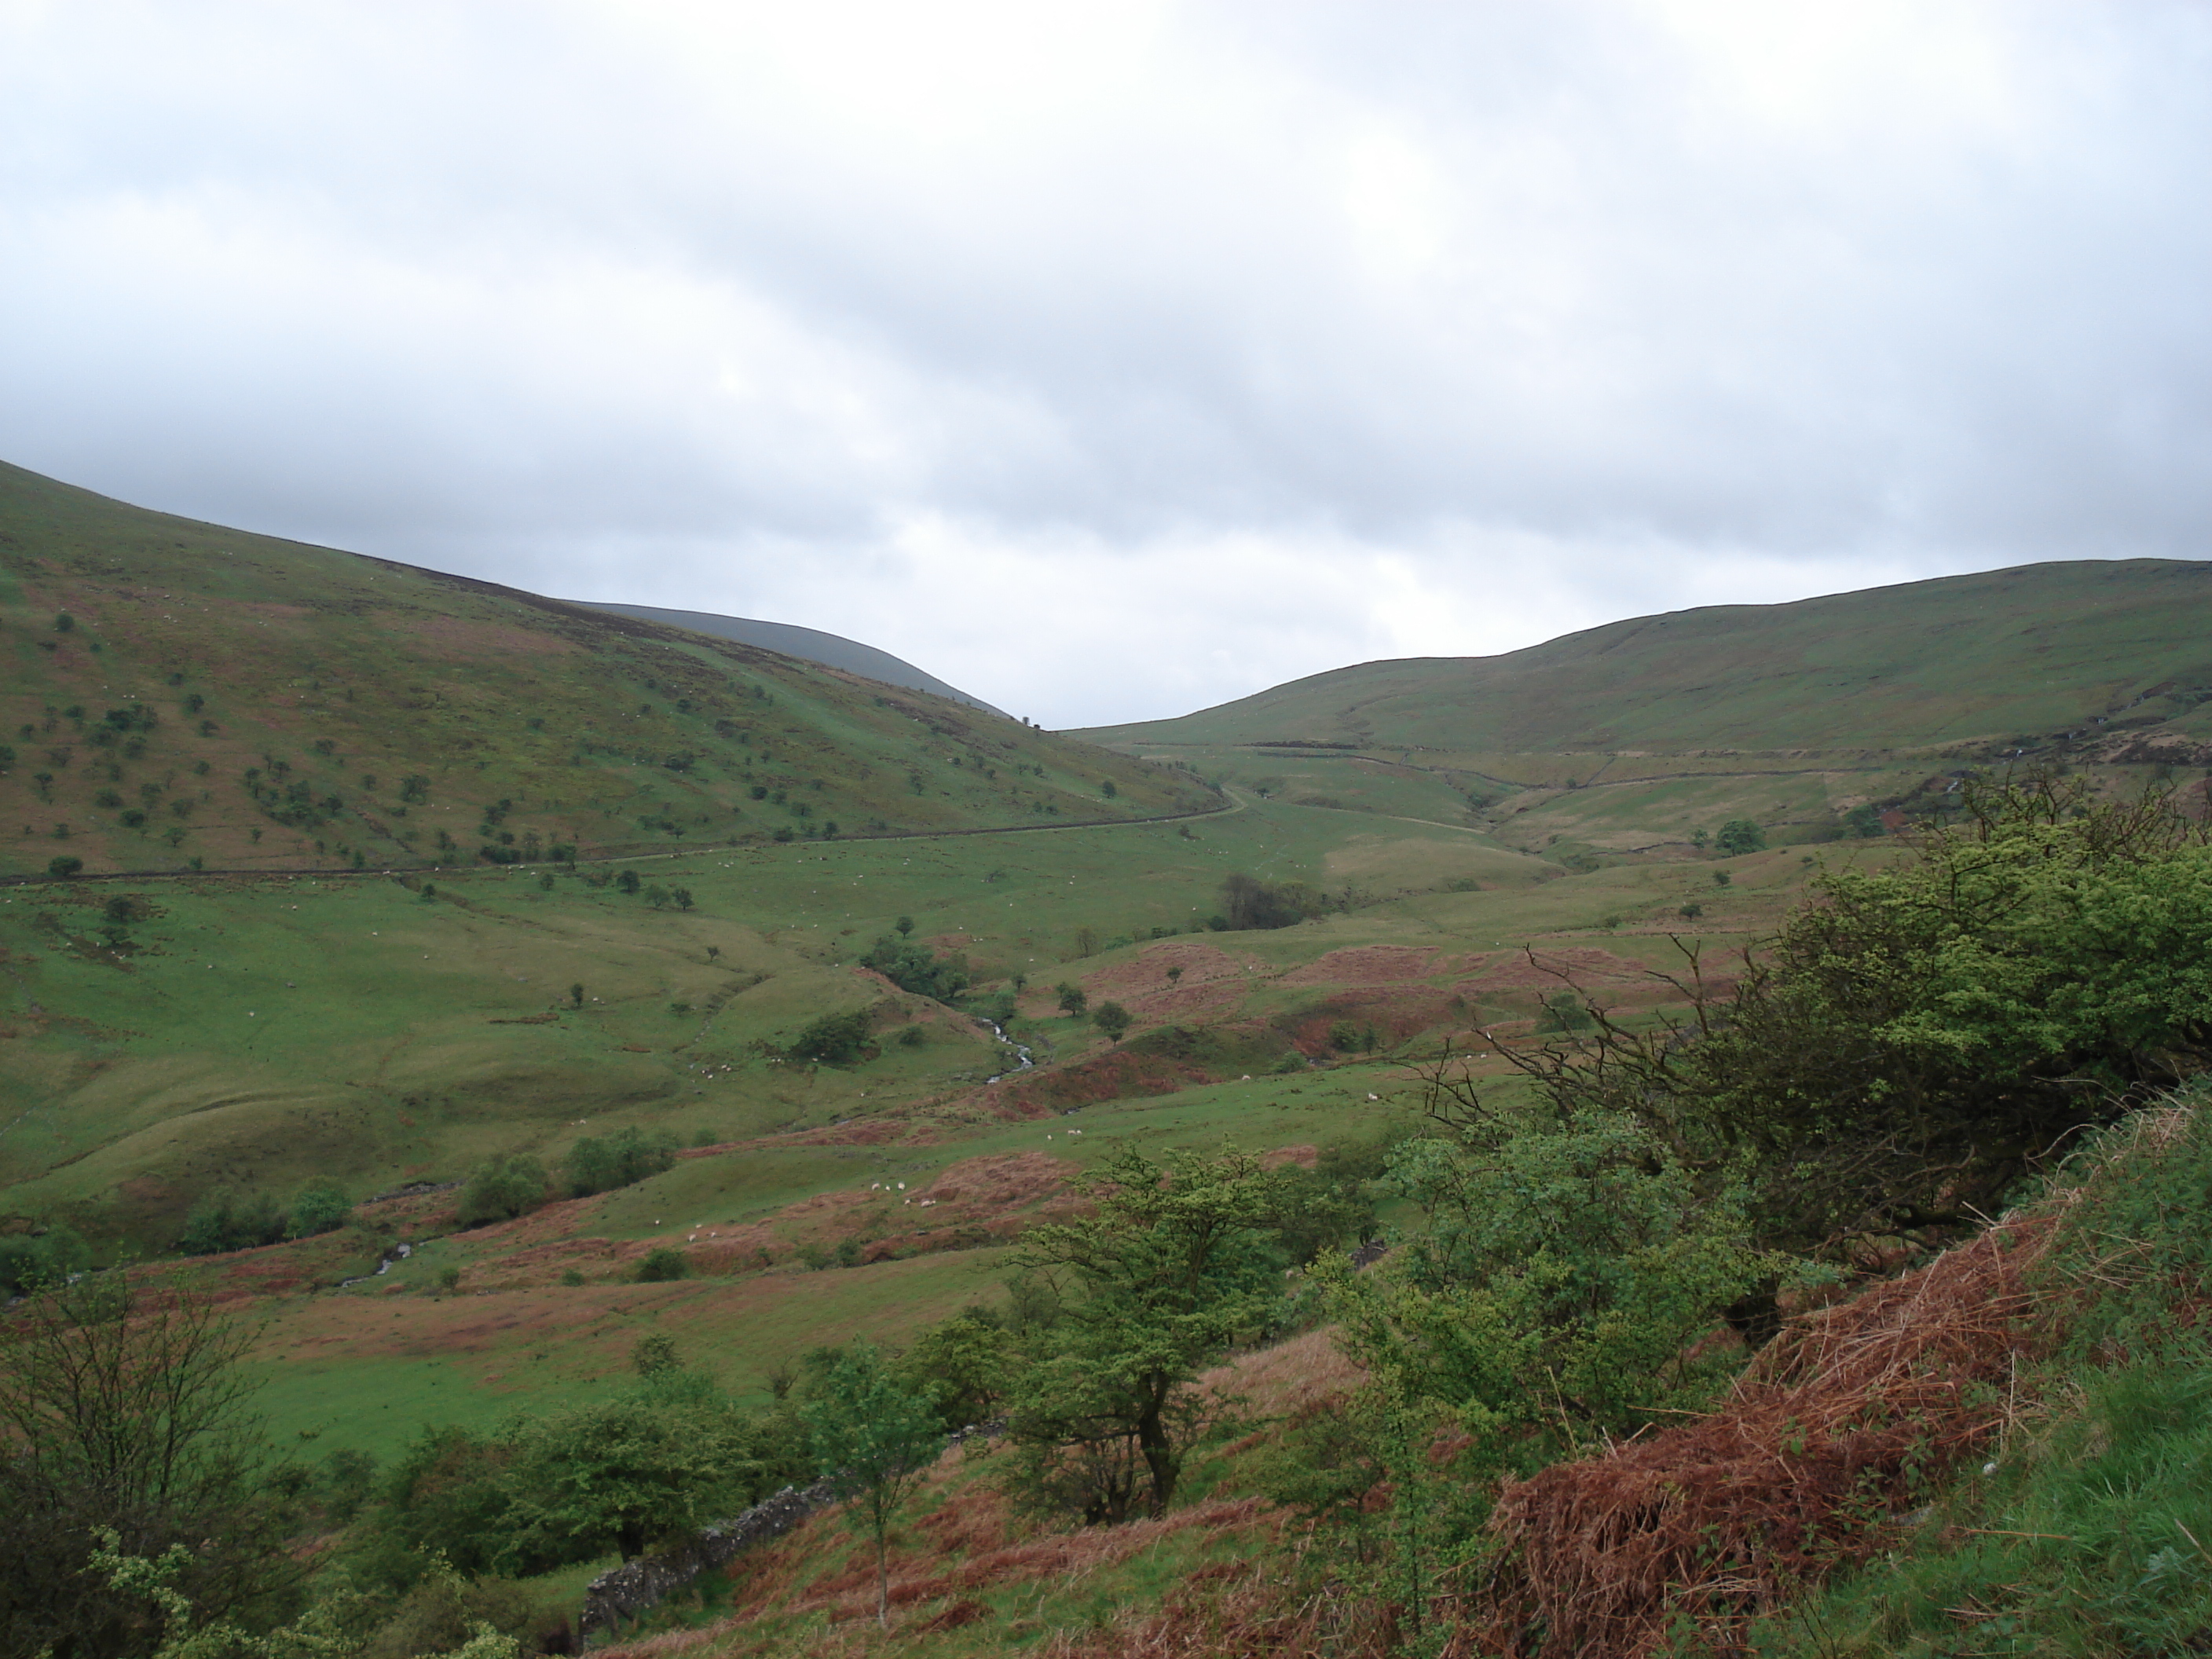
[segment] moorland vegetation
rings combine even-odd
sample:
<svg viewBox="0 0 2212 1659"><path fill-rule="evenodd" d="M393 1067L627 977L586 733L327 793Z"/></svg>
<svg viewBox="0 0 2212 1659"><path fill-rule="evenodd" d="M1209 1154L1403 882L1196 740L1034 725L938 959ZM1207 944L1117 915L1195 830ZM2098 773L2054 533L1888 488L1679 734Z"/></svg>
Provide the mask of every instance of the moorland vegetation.
<svg viewBox="0 0 2212 1659"><path fill-rule="evenodd" d="M1 1273L12 1293L0 1379L15 1559L0 1589L6 1652L387 1656L567 1650L588 1633L641 1653L1497 1653L2165 1651L2206 1631L2195 1324L2206 1265L2197 1094L2208 1037L2205 735L2194 573L2153 564L2051 568L1794 606L1656 618L1485 664L1377 665L1094 745L683 631L128 509L12 472L3 478L13 735L0 763L22 880L0 890ZM700 1528L744 1514L744 1553L715 1556Z"/></svg>

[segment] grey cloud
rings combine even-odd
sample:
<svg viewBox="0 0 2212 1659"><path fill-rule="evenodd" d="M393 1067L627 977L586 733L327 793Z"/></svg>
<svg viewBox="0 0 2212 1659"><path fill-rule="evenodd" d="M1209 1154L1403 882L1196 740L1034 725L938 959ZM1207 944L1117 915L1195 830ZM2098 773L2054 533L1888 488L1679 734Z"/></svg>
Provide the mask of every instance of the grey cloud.
<svg viewBox="0 0 2212 1659"><path fill-rule="evenodd" d="M862 636L998 703L1056 721L1153 715L1395 649L1498 649L1630 611L2058 556L2205 552L2212 430L2212 217L2202 211L2201 157L2212 150L2212 23L2194 6L1114 6L1059 8L22 6L0 12L0 454L149 503L589 597L762 616Z"/></svg>

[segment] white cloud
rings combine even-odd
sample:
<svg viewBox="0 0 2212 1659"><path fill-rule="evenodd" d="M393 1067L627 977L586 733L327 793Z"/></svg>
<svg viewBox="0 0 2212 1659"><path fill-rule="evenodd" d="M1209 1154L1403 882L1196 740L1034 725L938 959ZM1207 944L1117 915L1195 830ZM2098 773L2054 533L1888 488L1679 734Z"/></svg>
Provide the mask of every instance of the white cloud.
<svg viewBox="0 0 2212 1659"><path fill-rule="evenodd" d="M1504 649L1638 610L1807 593L2042 557L2202 554L2211 522L2212 222L2196 208L2212 130L2212 21L2197 7L1652 0L1643 5L704 4L47 6L0 4L0 456L149 504L573 594L771 617L866 638L1004 706L1056 723L1158 716L1366 656Z"/></svg>

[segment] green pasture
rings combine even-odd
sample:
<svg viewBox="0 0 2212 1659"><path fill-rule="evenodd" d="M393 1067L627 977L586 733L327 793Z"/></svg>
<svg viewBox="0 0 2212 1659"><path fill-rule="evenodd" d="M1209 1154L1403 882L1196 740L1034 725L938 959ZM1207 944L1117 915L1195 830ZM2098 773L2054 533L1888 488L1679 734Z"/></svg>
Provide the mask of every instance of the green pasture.
<svg viewBox="0 0 2212 1659"><path fill-rule="evenodd" d="M734 849L636 860L641 893L536 868L441 873L434 899L397 878L174 878L121 889L149 908L119 950L101 940L101 908L117 888L58 884L0 895L0 939L13 973L3 995L18 1106L0 1139L11 1209L161 1229L208 1187L230 1182L285 1192L334 1168L364 1192L414 1179L453 1178L485 1152L518 1148L554 1157L576 1135L632 1122L720 1140L902 1107L980 1085L1005 1055L971 1021L866 981L850 966L902 915L919 938L966 954L984 985L1023 973L1038 988L1113 967L1164 931L1200 927L1231 871L1349 895L1356 908L1273 933L1235 935L1236 949L1284 970L1347 945L1432 942L1484 950L1565 932L1647 928L1695 897L1716 934L1764 924L1805 870L1776 855L1751 859L1724 893L1701 863L1644 864L1572 876L1472 831L1241 796L1242 809L1189 823ZM759 1056L821 1012L874 1006L884 1028L921 1022L927 1041L850 1068L781 1067ZM1097 1041L1048 1020L1031 1030L1052 1052ZM651 902L651 889L681 887L694 908Z"/></svg>

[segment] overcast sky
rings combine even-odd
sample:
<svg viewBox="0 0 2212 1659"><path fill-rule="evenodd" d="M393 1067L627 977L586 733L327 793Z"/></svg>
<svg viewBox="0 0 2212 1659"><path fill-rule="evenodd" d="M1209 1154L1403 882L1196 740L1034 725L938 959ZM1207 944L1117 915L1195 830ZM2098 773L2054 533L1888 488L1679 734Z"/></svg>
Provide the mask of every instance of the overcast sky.
<svg viewBox="0 0 2212 1659"><path fill-rule="evenodd" d="M2205 3L1459 2L847 3L0 2L0 458L146 505L573 596L722 611L829 629L890 650L1004 708L1059 726L1176 714L1351 661L1510 649L1610 618L1705 603L1775 599L2050 558L2212 556L2212 18Z"/></svg>

